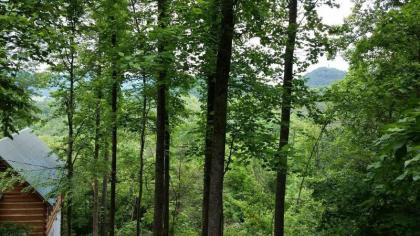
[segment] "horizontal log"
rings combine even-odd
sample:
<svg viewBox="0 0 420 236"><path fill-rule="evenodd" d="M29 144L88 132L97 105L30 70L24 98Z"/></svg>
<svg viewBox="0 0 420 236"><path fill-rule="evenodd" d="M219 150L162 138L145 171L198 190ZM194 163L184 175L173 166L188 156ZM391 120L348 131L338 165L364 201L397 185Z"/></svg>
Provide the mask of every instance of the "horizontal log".
<svg viewBox="0 0 420 236"><path fill-rule="evenodd" d="M18 214L14 215L0 215L0 221L28 221L37 220L41 220L45 222L45 218L43 214L34 214L28 215L30 214L24 215L26 214Z"/></svg>
<svg viewBox="0 0 420 236"><path fill-rule="evenodd" d="M37 233L32 233L28 235L30 236L45 236L44 232L41 232Z"/></svg>
<svg viewBox="0 0 420 236"><path fill-rule="evenodd" d="M0 203L0 204L4 203L4 204L21 203L23 204L26 203L32 204L37 203L42 203L40 204L44 205L44 202L40 201L36 201L32 199L10 199L6 200L2 200Z"/></svg>
<svg viewBox="0 0 420 236"><path fill-rule="evenodd" d="M0 208L0 215L11 214L21 213L22 214L42 214L46 213L46 210L44 208L36 207L34 208L27 207L23 208Z"/></svg>
<svg viewBox="0 0 420 236"><path fill-rule="evenodd" d="M21 224L26 225L30 227L44 228L45 226L45 222L42 220L17 220L11 221L13 220L9 220L5 221L0 221L0 223L6 223Z"/></svg>
<svg viewBox="0 0 420 236"><path fill-rule="evenodd" d="M43 232L45 228L45 226L41 225L30 225L31 232Z"/></svg>
<svg viewBox="0 0 420 236"><path fill-rule="evenodd" d="M17 197L3 196L2 202L39 202L43 203L44 202L36 198L32 197Z"/></svg>
<svg viewBox="0 0 420 236"><path fill-rule="evenodd" d="M33 197L39 198L37 194L37 193L32 192L28 192L12 191L8 191L4 193L4 196L35 196Z"/></svg>
<svg viewBox="0 0 420 236"><path fill-rule="evenodd" d="M12 208L33 207L45 207L45 203L41 202L10 202L0 201L0 208Z"/></svg>
<svg viewBox="0 0 420 236"><path fill-rule="evenodd" d="M25 191L24 193L23 191L24 187L16 187L16 188L8 190L7 193L8 194L26 194L30 193L29 194L33 192L28 191L30 192Z"/></svg>
<svg viewBox="0 0 420 236"><path fill-rule="evenodd" d="M30 231L30 233L43 233L46 231L42 228L40 228L34 229L33 227Z"/></svg>

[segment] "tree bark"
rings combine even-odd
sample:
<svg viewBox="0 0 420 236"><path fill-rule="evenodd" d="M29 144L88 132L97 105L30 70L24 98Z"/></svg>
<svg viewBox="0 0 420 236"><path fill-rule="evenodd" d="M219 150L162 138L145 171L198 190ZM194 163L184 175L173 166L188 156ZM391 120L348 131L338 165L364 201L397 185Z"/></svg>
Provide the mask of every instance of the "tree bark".
<svg viewBox="0 0 420 236"><path fill-rule="evenodd" d="M233 0L222 0L222 17L220 35L215 74L215 80L214 113L214 129L212 133L212 158L210 165L210 175L208 215L208 235L214 236L223 235L223 187L224 165L226 134L227 105L228 85L232 52L232 44L234 25L234 18L233 9L234 5Z"/></svg>
<svg viewBox="0 0 420 236"><path fill-rule="evenodd" d="M288 145L289 135L291 106L293 83L292 85L293 75L294 53L296 37L297 23L296 25L297 13L297 0L290 0L288 5L289 11L289 16L287 34L287 40L284 61L284 77L283 84L282 107L279 148L279 166L277 172L277 176L276 183L277 187L276 191L275 208L275 215L274 236L284 236L284 223L285 201L286 187L287 165L287 154L286 150L282 150Z"/></svg>
<svg viewBox="0 0 420 236"><path fill-rule="evenodd" d="M101 110L100 104L102 97L102 93L101 88L96 88L97 90L97 102L95 114L95 129L94 152L94 161L97 162L99 158L100 144L100 136L101 114ZM92 226L92 236L98 236L99 216L99 188L98 179L95 175L93 183L93 193Z"/></svg>
<svg viewBox="0 0 420 236"><path fill-rule="evenodd" d="M175 230L177 221L177 217L180 211L180 198L182 193L180 192L181 190L181 178L182 164L182 160L179 160L178 163L177 179L178 181L177 188L176 190L174 186L173 188L174 196L174 209L172 213L172 221L171 228L169 234L169 235L173 236L177 234L176 233Z"/></svg>
<svg viewBox="0 0 420 236"><path fill-rule="evenodd" d="M205 160L204 165L203 192L202 215L202 236L207 236L208 232L208 220L209 198L210 172L212 156L212 136L213 130L214 108L214 96L215 92L214 90L215 84L215 80L214 76L209 75L207 85L208 89L207 94L207 110L206 119L207 117L205 140Z"/></svg>
<svg viewBox="0 0 420 236"><path fill-rule="evenodd" d="M146 84L146 80L144 75L143 78L143 96L142 117L141 125L140 138L139 160L139 186L138 199L136 208L137 210L136 232L136 236L140 236L141 234L141 219L142 215L141 213L141 209L143 190L143 184L144 162L144 155L145 139L146 127L148 111L147 108L147 98L145 88Z"/></svg>
<svg viewBox="0 0 420 236"><path fill-rule="evenodd" d="M67 207L66 211L67 221L67 235L71 236L72 226L72 190L73 168L74 134L73 118L74 112L74 66L73 59L74 61L74 56L72 53L71 57L70 74L70 83L69 96L67 116L68 128L68 133L67 156L67 164L66 162L67 170L68 191L67 198Z"/></svg>
<svg viewBox="0 0 420 236"><path fill-rule="evenodd" d="M67 222L67 235L71 236L72 230L72 192L73 188L72 181L74 173L73 166L74 140L74 124L75 96L74 92L75 76L75 55L76 53L74 48L76 32L76 25L77 21L76 14L76 5L75 1L71 1L69 5L70 10L69 13L68 18L70 25L71 32L69 44L70 48L69 75L69 81L70 85L69 90L69 97L67 103L67 115L68 131L67 154L67 158L66 162L67 170L67 176L68 186L66 214Z"/></svg>
<svg viewBox="0 0 420 236"><path fill-rule="evenodd" d="M204 175L203 178L203 192L202 215L202 236L207 236L208 232L208 220L209 198L210 172L212 156L212 140L214 120L214 108L215 86L215 71L219 38L219 27L218 20L220 16L220 0L211 0L208 10L209 14L208 22L210 26L209 30L206 34L208 43L207 48L207 61L205 69L205 73L207 77L207 105L206 122L205 145Z"/></svg>
<svg viewBox="0 0 420 236"><path fill-rule="evenodd" d="M156 151L155 174L155 182L154 217L153 231L154 235L159 236L168 235L169 229L168 222L168 218L169 196L169 138L167 106L167 66L162 55L166 50L166 46L167 42L163 38L159 38L158 45L159 63L162 65L158 72L157 85L157 114L156 127L157 131L156 138ZM159 28L164 29L167 27L167 4L168 4L167 0L157 0L158 8L158 22Z"/></svg>
<svg viewBox="0 0 420 236"><path fill-rule="evenodd" d="M110 210L110 226L109 235L114 236L115 232L115 221L116 199L116 181L117 183L116 177L117 165L116 161L117 157L117 106L118 88L119 84L117 76L117 72L115 58L113 62L112 76L113 84L112 82L111 107L112 115L111 113L112 127L112 137L111 144L112 142L111 151L111 194L110 199L111 197ZM113 32L111 38L111 43L113 48L117 47L116 46L117 40L116 34L117 33Z"/></svg>
<svg viewBox="0 0 420 236"><path fill-rule="evenodd" d="M102 191L101 200L101 205L100 207L101 211L100 230L100 235L103 236L107 236L107 219L106 221L107 215L107 197L108 175L109 174L105 173L102 180L102 188L101 193ZM108 163L109 157L109 144L107 139L105 136L104 147L104 161Z"/></svg>
<svg viewBox="0 0 420 236"><path fill-rule="evenodd" d="M164 235L169 235L169 229L170 231L169 222L169 203L170 199L169 196L170 176L170 172L169 174L170 168L170 140L169 121L168 112L166 112L165 121L165 152L165 156L164 177L165 178L164 185L165 183L164 192L164 202L165 206L164 207Z"/></svg>
<svg viewBox="0 0 420 236"><path fill-rule="evenodd" d="M165 176L165 162L166 164L165 155L165 135L166 133L165 128L166 124L165 120L166 106L166 86L164 83L165 75L160 72L158 84L157 99L157 131L156 152L155 175L155 192L154 215L154 225L153 227L154 235L159 236L165 235L164 225L165 221L165 189L166 185Z"/></svg>
<svg viewBox="0 0 420 236"><path fill-rule="evenodd" d="M67 154L66 167L67 165L67 175L68 187L66 216L67 218L67 235L71 236L72 228L72 189L73 191L72 181L74 172L73 167L74 138L74 109L74 93L75 75L74 71L75 63L75 53L73 48L74 42L74 36L76 33L75 25L75 21L72 14L71 19L71 28L72 34L70 38L70 50L69 81L70 85L69 90L69 97L67 103L67 115L68 131Z"/></svg>

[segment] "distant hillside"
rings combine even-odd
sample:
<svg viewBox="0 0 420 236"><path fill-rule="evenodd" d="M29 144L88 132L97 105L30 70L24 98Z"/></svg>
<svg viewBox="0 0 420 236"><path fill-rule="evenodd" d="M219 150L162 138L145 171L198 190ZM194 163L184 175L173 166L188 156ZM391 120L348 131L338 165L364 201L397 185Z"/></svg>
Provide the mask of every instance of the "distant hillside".
<svg viewBox="0 0 420 236"><path fill-rule="evenodd" d="M325 87L330 85L335 81L343 79L346 73L347 72L343 71L333 68L321 67L309 72L304 76L308 78L307 85L310 87L316 88Z"/></svg>

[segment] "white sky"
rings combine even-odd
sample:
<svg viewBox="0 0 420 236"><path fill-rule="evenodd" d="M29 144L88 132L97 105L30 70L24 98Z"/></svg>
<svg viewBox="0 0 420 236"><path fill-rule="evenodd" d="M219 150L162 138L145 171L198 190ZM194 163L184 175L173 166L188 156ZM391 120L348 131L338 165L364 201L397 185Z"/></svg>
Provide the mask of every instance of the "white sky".
<svg viewBox="0 0 420 236"><path fill-rule="evenodd" d="M317 9L319 14L322 18L323 22L330 25L335 25L344 23L344 18L350 15L352 10L353 4L352 0L335 0L341 6L338 8L331 8L327 6L323 6ZM349 65L343 58L342 56L338 55L334 60L328 60L324 57L320 58L318 63L310 66L306 71L309 72L319 67L331 67L347 71Z"/></svg>

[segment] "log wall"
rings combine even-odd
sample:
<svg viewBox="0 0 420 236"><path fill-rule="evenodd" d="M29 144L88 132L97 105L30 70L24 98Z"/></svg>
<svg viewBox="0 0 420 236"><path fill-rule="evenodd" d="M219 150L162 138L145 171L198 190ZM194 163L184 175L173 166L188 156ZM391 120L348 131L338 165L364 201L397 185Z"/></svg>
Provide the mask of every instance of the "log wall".
<svg viewBox="0 0 420 236"><path fill-rule="evenodd" d="M32 229L30 236L45 236L46 227L47 211L48 206L38 194L34 192L22 192L22 189L27 187L29 185L26 183L16 187L12 190L5 192L0 200L0 223L8 222L13 223L23 224L31 227ZM5 169L6 165L0 159L0 171Z"/></svg>

